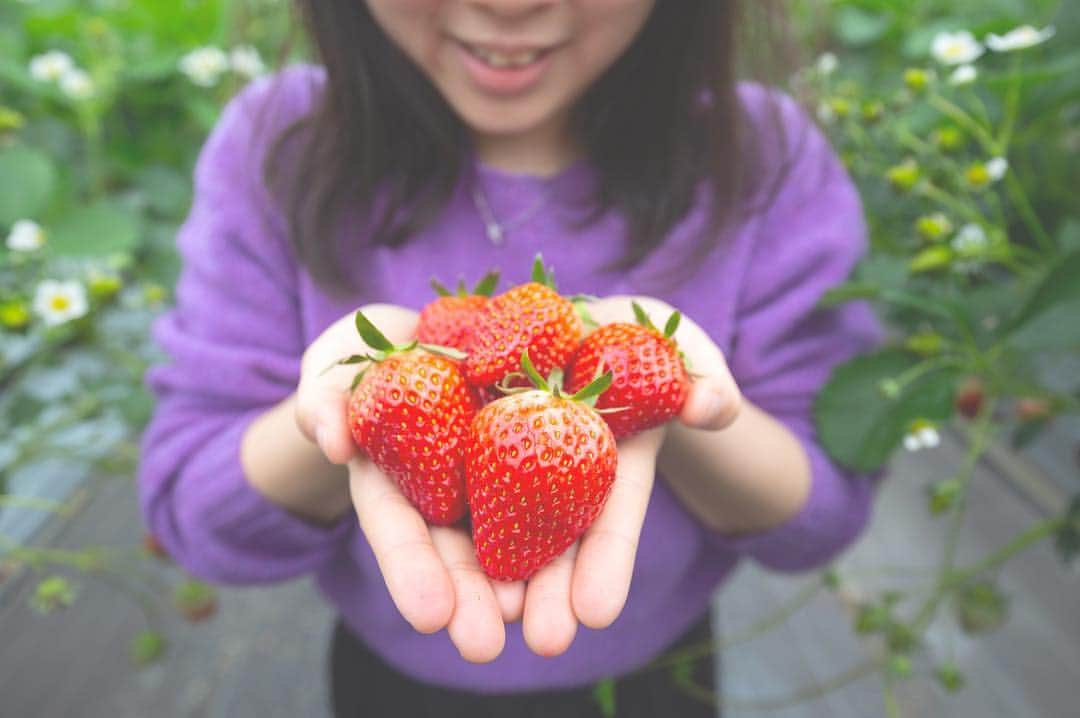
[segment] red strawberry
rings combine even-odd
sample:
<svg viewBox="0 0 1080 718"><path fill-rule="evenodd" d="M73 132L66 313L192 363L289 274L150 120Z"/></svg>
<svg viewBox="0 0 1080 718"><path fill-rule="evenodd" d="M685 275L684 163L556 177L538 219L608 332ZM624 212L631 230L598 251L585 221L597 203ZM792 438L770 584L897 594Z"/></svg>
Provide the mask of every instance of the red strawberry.
<svg viewBox="0 0 1080 718"><path fill-rule="evenodd" d="M985 391L982 381L977 377L970 377L961 384L954 401L954 405L957 411L968 419L975 419L980 412L985 398Z"/></svg>
<svg viewBox="0 0 1080 718"><path fill-rule="evenodd" d="M164 561L169 561L171 558L159 540L154 534L146 533L143 538L143 548L146 553Z"/></svg>
<svg viewBox="0 0 1080 718"><path fill-rule="evenodd" d="M463 351L473 336L476 321L481 309L486 305L499 279L497 271L487 274L469 293L460 281L456 293L452 293L437 281L432 279L432 285L439 297L424 307L420 315L416 338L423 343L451 347Z"/></svg>
<svg viewBox="0 0 1080 718"><path fill-rule="evenodd" d="M479 563L487 575L498 580L525 580L564 551L583 534L602 509L615 478L617 458L614 436L599 414L585 402L610 385L611 375L606 373L581 393L570 398L562 394L557 383L550 385L537 375L525 354L521 364L539 388L508 395L482 408L473 423L466 453L468 489L474 540Z"/></svg>
<svg viewBox="0 0 1080 718"><path fill-rule="evenodd" d="M1017 399L1015 410L1018 421L1025 422L1042 421L1048 419L1052 416L1054 409L1051 403L1046 398L1028 396Z"/></svg>
<svg viewBox="0 0 1080 718"><path fill-rule="evenodd" d="M354 441L377 466L394 479L404 494L430 524L448 525L458 521L466 512L464 461L464 442L469 426L479 408L478 397L466 382L459 360L417 348L416 343L401 347L394 346L358 311L357 326L367 344L376 351L370 356L351 357L347 362L372 361L371 365L358 376L348 407L348 419Z"/></svg>
<svg viewBox="0 0 1080 718"><path fill-rule="evenodd" d="M551 275L545 270L542 260L538 255L533 271L533 281L516 287L490 300L479 315L472 341L467 346L466 373L471 384L477 387L489 387L502 381L507 375L516 371L523 352L528 352L537 370L543 375L563 366L582 338L583 328L573 303L555 292Z"/></svg>
<svg viewBox="0 0 1080 718"><path fill-rule="evenodd" d="M634 310L640 324L616 323L603 326L588 335L572 358L567 370L566 386L569 393L579 391L603 370L612 370L613 387L597 398L596 409L612 411L602 413L617 439L663 424L678 415L689 393L690 379L675 341L671 338L678 326L681 314L674 312L662 333L654 326L640 306L633 302Z"/></svg>

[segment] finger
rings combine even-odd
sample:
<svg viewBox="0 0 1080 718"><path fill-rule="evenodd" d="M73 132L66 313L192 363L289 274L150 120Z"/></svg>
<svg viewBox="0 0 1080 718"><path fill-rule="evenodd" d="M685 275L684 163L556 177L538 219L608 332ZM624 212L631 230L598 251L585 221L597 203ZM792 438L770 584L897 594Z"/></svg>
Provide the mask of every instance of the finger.
<svg viewBox="0 0 1080 718"><path fill-rule="evenodd" d="M574 614L583 625L596 629L608 627L621 613L628 594L638 543L654 481L656 456L663 434L660 428L628 438L620 443L616 478L604 508L582 538L573 577L571 595Z"/></svg>
<svg viewBox="0 0 1080 718"><path fill-rule="evenodd" d="M724 367L723 371L702 377L692 382L689 394L680 412L680 420L688 427L707 430L720 430L728 427L736 420L740 412L742 401L742 396L732 376Z"/></svg>
<svg viewBox="0 0 1080 718"><path fill-rule="evenodd" d="M440 630L449 623L454 607L454 587L444 564L433 546L428 528L420 515L389 478L368 461L358 459L349 463L350 489L360 525L374 553L390 595L402 616L420 633L430 633Z"/></svg>
<svg viewBox="0 0 1080 718"><path fill-rule="evenodd" d="M430 530L433 546L449 571L455 594L454 609L447 628L451 639L464 659L474 663L485 663L493 660L502 652L505 642L505 633L501 610L490 582L479 566L470 536L458 528L435 527Z"/></svg>
<svg viewBox="0 0 1080 718"><path fill-rule="evenodd" d="M526 591L526 582L520 581L508 582L491 580L491 585L500 609L504 623L513 623L521 620L523 614Z"/></svg>
<svg viewBox="0 0 1080 718"><path fill-rule="evenodd" d="M348 394L339 388L328 385L319 385L305 388L297 394L296 418L297 424L305 435L319 446L329 462L343 466L360 453L352 437L348 423L347 410Z"/></svg>
<svg viewBox="0 0 1080 718"><path fill-rule="evenodd" d="M571 607L570 596L572 574L578 547L576 542L568 550L533 575L526 587L523 619L523 635L527 644L534 653L544 657L555 657L565 652L571 644L576 633L578 622Z"/></svg>

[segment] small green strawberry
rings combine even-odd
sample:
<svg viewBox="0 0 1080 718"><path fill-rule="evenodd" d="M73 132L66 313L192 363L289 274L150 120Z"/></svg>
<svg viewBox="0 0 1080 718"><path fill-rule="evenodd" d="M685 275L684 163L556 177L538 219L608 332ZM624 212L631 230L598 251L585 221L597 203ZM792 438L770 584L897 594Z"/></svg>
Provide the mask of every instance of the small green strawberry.
<svg viewBox="0 0 1080 718"><path fill-rule="evenodd" d="M678 312L672 314L662 332L656 328L642 308L635 302L633 308L639 324L617 323L605 325L589 334L575 353L567 368L567 392L578 391L591 381L601 369L610 369L614 377L612 388L598 398L596 407L605 411L603 415L617 440L665 423L678 415L689 393L690 379L676 343L672 337L677 329L681 316Z"/></svg>
<svg viewBox="0 0 1080 718"><path fill-rule="evenodd" d="M351 357L342 363L370 362L358 376L348 406L348 421L354 441L373 462L396 482L404 494L430 524L452 525L466 513L464 461L465 441L469 427L480 406L476 393L467 383L459 360L445 354L453 350L414 343L396 347L360 312L356 314L357 329L373 354Z"/></svg>
<svg viewBox="0 0 1080 718"><path fill-rule="evenodd" d="M522 368L537 388L516 391L483 407L473 422L466 453L466 472L474 542L480 565L489 578L509 581L526 579L563 552L580 537L599 514L614 482L617 459L615 439L606 423L589 404L611 384L611 373L605 374L573 396L564 395L559 385L561 371L554 371L550 382L541 378L525 352L522 357Z"/></svg>

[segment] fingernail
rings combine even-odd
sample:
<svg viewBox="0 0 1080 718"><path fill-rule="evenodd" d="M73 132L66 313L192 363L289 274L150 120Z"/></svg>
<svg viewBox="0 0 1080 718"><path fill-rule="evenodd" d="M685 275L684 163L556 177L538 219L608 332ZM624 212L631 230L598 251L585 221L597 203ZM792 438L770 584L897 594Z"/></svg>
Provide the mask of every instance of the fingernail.
<svg viewBox="0 0 1080 718"><path fill-rule="evenodd" d="M713 384L708 393L706 406L707 408L707 414L711 423L721 428L725 427L733 421L735 412L731 398L728 393Z"/></svg>

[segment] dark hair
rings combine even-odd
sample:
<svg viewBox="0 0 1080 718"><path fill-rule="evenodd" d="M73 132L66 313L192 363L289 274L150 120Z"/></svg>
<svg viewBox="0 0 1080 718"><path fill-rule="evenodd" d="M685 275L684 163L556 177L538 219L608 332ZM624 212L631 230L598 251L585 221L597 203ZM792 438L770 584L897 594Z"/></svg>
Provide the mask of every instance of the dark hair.
<svg viewBox="0 0 1080 718"><path fill-rule="evenodd" d="M433 85L381 29L362 0L297 0L298 8L326 72L326 90L311 113L282 134L270 156L268 179L282 202L295 254L317 281L330 291L348 289L335 253L340 224L347 212L359 211L372 226L372 243L398 246L434 219L449 199L468 163L469 131ZM715 245L717 233L756 184L757 146L736 94L736 67L746 10L775 16L766 0L743 3L738 0L657 0L647 23L625 53L584 95L572 113L573 129L598 180L587 222L615 208L627 218L629 249L619 266L631 267L651 253L692 206L705 179L711 190L711 220L694 253L700 256Z"/></svg>

